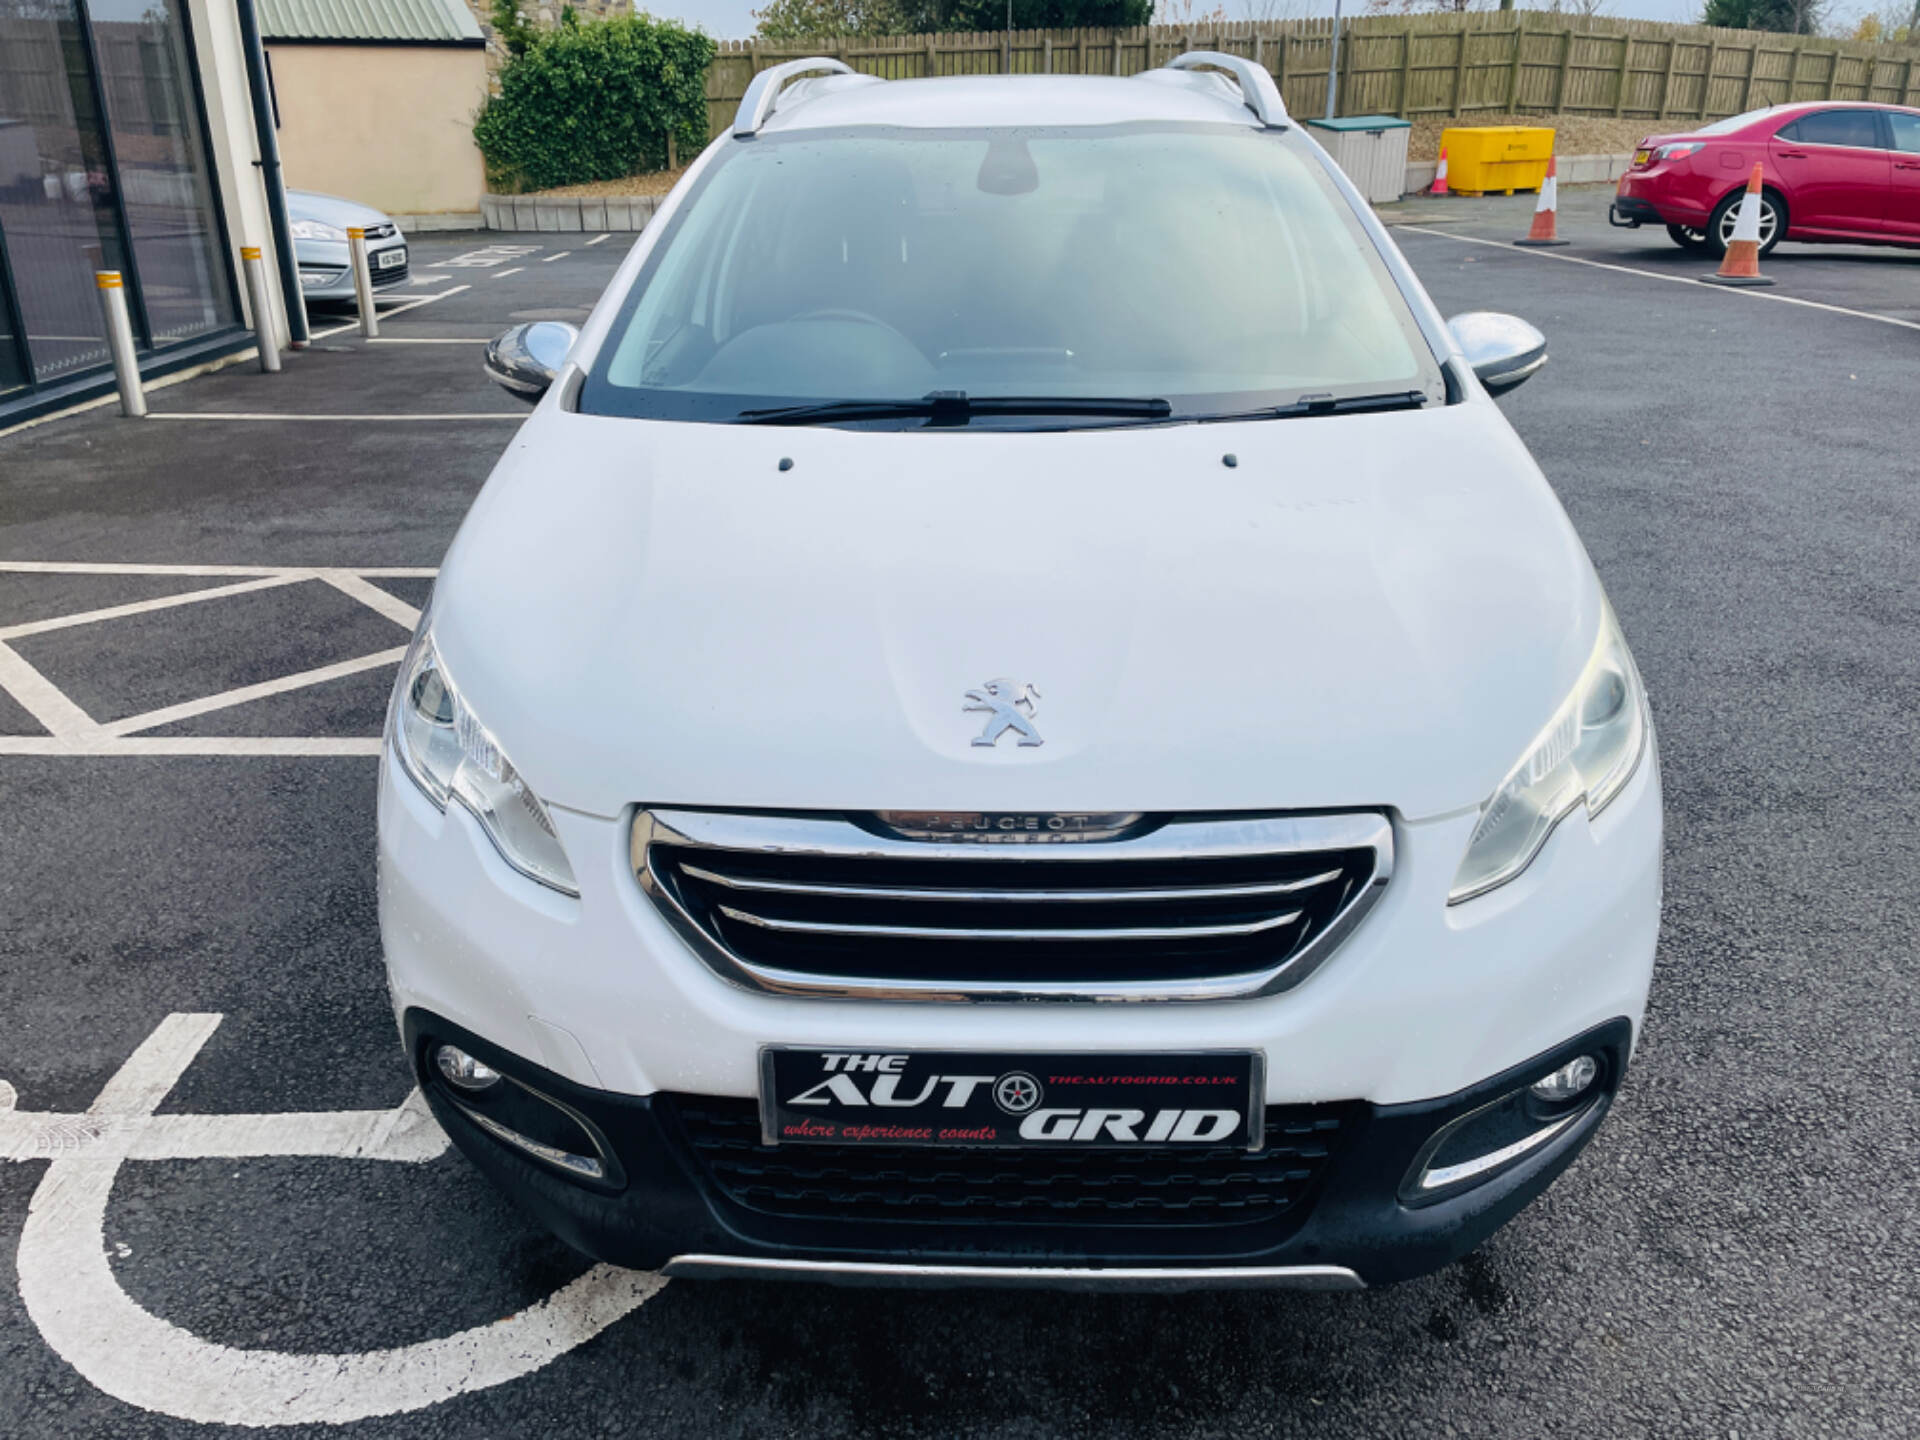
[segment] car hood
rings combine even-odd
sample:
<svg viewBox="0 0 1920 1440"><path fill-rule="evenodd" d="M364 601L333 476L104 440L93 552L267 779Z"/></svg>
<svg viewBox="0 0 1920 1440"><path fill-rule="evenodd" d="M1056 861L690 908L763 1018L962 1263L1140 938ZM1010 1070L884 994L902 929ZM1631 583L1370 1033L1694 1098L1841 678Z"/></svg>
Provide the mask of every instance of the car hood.
<svg viewBox="0 0 1920 1440"><path fill-rule="evenodd" d="M316 192L287 190L288 212L291 219L312 219L343 229L350 227L368 228L390 222L390 217L374 208L346 199Z"/></svg>
<svg viewBox="0 0 1920 1440"><path fill-rule="evenodd" d="M661 423L568 414L547 403L518 433L447 555L434 603L435 633L452 677L529 782L553 803L605 815L632 803L802 809L1175 810L1390 807L1413 819L1480 805L1565 696L1591 651L1603 603L1589 560L1549 487L1497 409L1481 401L1427 411L1047 434L886 432ZM993 712L968 709L968 692L1002 677L1031 688L1039 745L975 744Z"/></svg>

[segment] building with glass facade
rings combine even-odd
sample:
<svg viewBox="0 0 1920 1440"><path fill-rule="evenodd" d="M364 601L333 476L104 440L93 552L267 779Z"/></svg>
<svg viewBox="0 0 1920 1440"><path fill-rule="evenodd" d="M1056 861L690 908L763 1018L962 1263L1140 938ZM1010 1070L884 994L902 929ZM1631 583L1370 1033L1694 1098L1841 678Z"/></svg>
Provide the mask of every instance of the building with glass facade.
<svg viewBox="0 0 1920 1440"><path fill-rule="evenodd" d="M240 242L270 246L248 112L245 66L231 6L188 0L0 0L0 426L111 386L109 353L93 275L101 269L121 271L143 372L155 375L250 345L235 266Z"/></svg>

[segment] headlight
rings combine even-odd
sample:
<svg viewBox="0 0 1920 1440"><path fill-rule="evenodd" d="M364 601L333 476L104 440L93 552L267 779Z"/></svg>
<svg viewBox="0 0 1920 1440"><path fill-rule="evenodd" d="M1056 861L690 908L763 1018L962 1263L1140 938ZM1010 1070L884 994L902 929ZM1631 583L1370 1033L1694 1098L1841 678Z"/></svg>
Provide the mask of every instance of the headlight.
<svg viewBox="0 0 1920 1440"><path fill-rule="evenodd" d="M1484 806L1450 891L1448 904L1456 904L1485 893L1516 878L1531 863L1559 821L1584 801L1590 816L1598 813L1624 788L1645 749L1650 726L1642 682L1610 608L1604 604L1598 644L1571 693Z"/></svg>
<svg viewBox="0 0 1920 1440"><path fill-rule="evenodd" d="M1655 162L1684 157L1695 153L1705 148L1704 142L1682 142L1663 145L1656 148L1653 155Z"/></svg>
<svg viewBox="0 0 1920 1440"><path fill-rule="evenodd" d="M404 663L390 712L389 729L394 752L404 770L441 810L455 798L474 815L505 861L528 878L575 897L579 889L545 804L525 783L491 734L462 699L437 652L430 632L422 629Z"/></svg>
<svg viewBox="0 0 1920 1440"><path fill-rule="evenodd" d="M344 241L347 237L343 229L312 219L299 219L291 222L289 230L292 237L298 239L329 241Z"/></svg>

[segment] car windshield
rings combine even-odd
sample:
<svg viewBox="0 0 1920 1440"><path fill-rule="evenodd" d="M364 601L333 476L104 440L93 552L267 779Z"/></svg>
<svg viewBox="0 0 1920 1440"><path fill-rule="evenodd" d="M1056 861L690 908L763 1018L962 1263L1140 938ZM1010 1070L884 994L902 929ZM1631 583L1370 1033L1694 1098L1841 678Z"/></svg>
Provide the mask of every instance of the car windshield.
<svg viewBox="0 0 1920 1440"><path fill-rule="evenodd" d="M799 423L980 424L1044 429L1396 399L1414 405L1444 398L1440 369L1379 255L1314 155L1297 137L1232 125L1135 126L947 131L872 128L775 134L727 144L680 208L629 293L579 399L586 412L715 422L786 415ZM946 406L943 420L924 414L933 398Z"/></svg>

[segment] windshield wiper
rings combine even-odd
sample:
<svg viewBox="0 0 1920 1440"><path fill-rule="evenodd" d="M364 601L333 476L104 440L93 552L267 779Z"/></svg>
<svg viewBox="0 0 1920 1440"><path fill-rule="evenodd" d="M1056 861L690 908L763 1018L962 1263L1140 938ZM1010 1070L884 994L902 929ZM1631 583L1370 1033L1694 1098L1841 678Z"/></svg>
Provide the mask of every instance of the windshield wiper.
<svg viewBox="0 0 1920 1440"><path fill-rule="evenodd" d="M1278 419L1348 413L1363 413L1424 408L1429 400L1424 391L1409 390L1337 398L1329 394L1309 394L1292 403L1238 411L1196 415L1181 418L1203 423L1208 422Z"/></svg>
<svg viewBox="0 0 1920 1440"><path fill-rule="evenodd" d="M781 425L896 418L925 418L934 426L964 425L976 415L1092 416L1163 420L1172 414L1171 402L1156 398L1054 396L968 396L964 391L935 391L918 399L886 400L844 400L743 411L736 418L736 423Z"/></svg>

